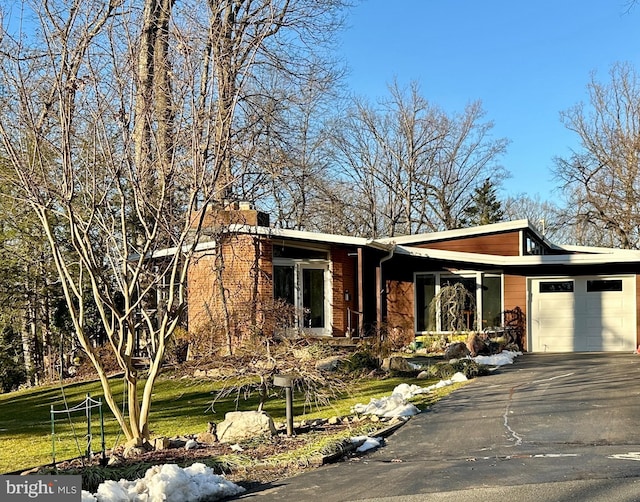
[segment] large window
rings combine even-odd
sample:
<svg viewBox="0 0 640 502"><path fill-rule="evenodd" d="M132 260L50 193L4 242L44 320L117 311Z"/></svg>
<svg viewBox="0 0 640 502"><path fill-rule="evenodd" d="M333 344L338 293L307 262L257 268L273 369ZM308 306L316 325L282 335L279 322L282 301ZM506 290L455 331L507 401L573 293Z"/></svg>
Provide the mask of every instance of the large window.
<svg viewBox="0 0 640 502"><path fill-rule="evenodd" d="M447 331L450 323L447 317L448 313L443 311L438 304L433 304L434 308L430 308L433 301L438 295L443 287L450 285L461 284L464 288L475 301L468 298L464 301L462 312L466 329L482 329L502 324L500 317L502 310L502 275L475 272L457 274L437 273L421 273L415 275L416 332L441 331Z"/></svg>
<svg viewBox="0 0 640 502"><path fill-rule="evenodd" d="M273 279L274 298L283 301L292 307L293 315L288 327L314 334L331 334L331 285L328 260L324 259L328 254L324 251L319 251L284 247L274 254Z"/></svg>

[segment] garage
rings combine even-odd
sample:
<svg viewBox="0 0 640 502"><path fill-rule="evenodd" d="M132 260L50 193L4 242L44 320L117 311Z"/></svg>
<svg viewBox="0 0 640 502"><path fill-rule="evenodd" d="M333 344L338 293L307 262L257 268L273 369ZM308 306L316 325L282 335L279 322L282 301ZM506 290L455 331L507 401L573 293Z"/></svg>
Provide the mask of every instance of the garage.
<svg viewBox="0 0 640 502"><path fill-rule="evenodd" d="M529 313L530 350L534 352L586 352L609 351L633 351L636 347L636 289L635 276L575 276L569 277L533 278L528 280L530 304Z"/></svg>

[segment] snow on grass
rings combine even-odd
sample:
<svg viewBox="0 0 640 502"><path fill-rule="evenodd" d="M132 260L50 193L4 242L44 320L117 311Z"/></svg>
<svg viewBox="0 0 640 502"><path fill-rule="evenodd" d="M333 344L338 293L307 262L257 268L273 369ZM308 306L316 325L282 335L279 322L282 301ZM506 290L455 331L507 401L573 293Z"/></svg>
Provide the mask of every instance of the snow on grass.
<svg viewBox="0 0 640 502"><path fill-rule="evenodd" d="M397 417L408 417L418 414L420 411L416 406L406 401L419 394L429 393L436 389L451 385L457 382L462 382L467 380L466 376L458 371L451 379L442 380L437 383L427 387L421 387L415 384L411 385L404 383L397 385L390 396L379 398L372 398L368 404L357 404L353 407L353 411L358 414L365 415L375 415L388 418Z"/></svg>
<svg viewBox="0 0 640 502"><path fill-rule="evenodd" d="M200 502L217 500L242 493L245 489L213 473L212 469L199 462L189 467L181 468L173 463L155 466L149 469L143 478L133 481L122 480L118 482L109 480L100 485L96 494L92 494L86 491L82 491L82 502ZM431 392L437 389L468 380L464 374L456 373L450 378L427 387L402 383L395 388L390 396L371 400L369 404L356 404L353 409L354 413L376 415L383 417L410 417L421 411L415 406L407 401L414 396ZM481 364L496 366L511 364L521 352L504 351L492 356L478 356L472 359ZM382 438L363 436L351 437L352 444L361 443L356 451L363 452L381 446Z"/></svg>
<svg viewBox="0 0 640 502"><path fill-rule="evenodd" d="M467 381L467 377L463 374L459 372L453 375L450 379L441 380L435 384L427 387L422 387L414 384L410 385L405 383L398 385L392 392L390 396L379 398L372 398L368 404L356 404L353 408L353 412L364 415L376 415L382 417L403 417L412 416L420 412L418 408L407 401L418 394L430 393L435 390L451 385L455 383ZM522 352L504 351L498 354L490 356L478 356L472 359L480 364L495 366L499 366L508 364L512 364L515 357L522 355Z"/></svg>
<svg viewBox="0 0 640 502"><path fill-rule="evenodd" d="M522 352L518 351L502 351L500 353L488 356L484 356L480 355L473 358L473 360L480 364L488 365L493 366L500 366L510 364L512 364L514 359L518 356L522 355Z"/></svg>
<svg viewBox="0 0 640 502"><path fill-rule="evenodd" d="M82 502L200 502L217 500L244 492L243 488L214 473L212 469L200 463L196 463L188 467L182 468L174 464L167 464L155 466L147 470L144 478L133 481L122 480L118 482L110 480L104 482L99 486L96 494L91 494L86 491L82 491Z"/></svg>

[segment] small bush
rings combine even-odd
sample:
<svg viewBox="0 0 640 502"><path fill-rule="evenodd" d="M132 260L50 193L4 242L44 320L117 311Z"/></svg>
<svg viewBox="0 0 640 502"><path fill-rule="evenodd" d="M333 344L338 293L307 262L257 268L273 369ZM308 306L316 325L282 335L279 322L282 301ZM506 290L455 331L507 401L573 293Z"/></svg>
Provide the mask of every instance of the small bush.
<svg viewBox="0 0 640 502"><path fill-rule="evenodd" d="M451 365L454 370L454 373L457 372L463 373L466 377L470 379L489 374L488 366L479 364L471 359L460 359L451 364Z"/></svg>
<svg viewBox="0 0 640 502"><path fill-rule="evenodd" d="M351 373L356 373L369 372L379 368L380 364L378 358L368 351L361 351L353 353L347 360L346 370Z"/></svg>
<svg viewBox="0 0 640 502"><path fill-rule="evenodd" d="M460 359L452 362L439 362L430 366L427 370L432 377L442 379L450 379L455 373L460 372L470 379L489 374L489 368L485 365L479 364L471 359Z"/></svg>

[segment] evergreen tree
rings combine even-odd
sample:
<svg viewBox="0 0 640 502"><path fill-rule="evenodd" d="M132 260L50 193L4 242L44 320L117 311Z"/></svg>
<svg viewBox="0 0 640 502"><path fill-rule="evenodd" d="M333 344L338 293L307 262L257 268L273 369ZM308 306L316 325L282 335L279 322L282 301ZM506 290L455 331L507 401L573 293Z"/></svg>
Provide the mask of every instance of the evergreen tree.
<svg viewBox="0 0 640 502"><path fill-rule="evenodd" d="M475 189L469 206L464 209L464 217L462 221L462 226L477 226L500 222L504 220L504 212L501 201L497 200L496 189L490 179L486 179L483 184Z"/></svg>

